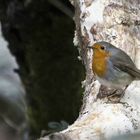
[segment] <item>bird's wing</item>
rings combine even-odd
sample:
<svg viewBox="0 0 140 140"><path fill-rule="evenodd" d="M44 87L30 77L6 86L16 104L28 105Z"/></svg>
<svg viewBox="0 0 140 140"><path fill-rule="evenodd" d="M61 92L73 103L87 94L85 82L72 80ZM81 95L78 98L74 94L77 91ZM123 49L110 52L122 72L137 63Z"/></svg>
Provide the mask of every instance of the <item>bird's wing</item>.
<svg viewBox="0 0 140 140"><path fill-rule="evenodd" d="M120 62L118 62L113 65L123 71L128 73L137 79L140 79L140 70L138 69L134 66L132 66L126 63Z"/></svg>
<svg viewBox="0 0 140 140"><path fill-rule="evenodd" d="M134 77L138 79L140 79L140 70L136 68L135 64L134 63L128 55L119 49L118 50L114 52L114 50L111 52L116 54L114 56L113 54L110 58L110 60L114 66L115 67L123 71L128 73Z"/></svg>

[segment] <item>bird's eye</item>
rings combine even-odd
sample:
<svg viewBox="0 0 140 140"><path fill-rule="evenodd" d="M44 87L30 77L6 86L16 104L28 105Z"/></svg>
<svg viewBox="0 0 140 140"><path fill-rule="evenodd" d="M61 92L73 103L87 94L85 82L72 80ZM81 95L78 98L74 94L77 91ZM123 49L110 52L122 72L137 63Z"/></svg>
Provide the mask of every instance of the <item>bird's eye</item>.
<svg viewBox="0 0 140 140"><path fill-rule="evenodd" d="M103 50L105 50L105 47L103 46L99 47Z"/></svg>

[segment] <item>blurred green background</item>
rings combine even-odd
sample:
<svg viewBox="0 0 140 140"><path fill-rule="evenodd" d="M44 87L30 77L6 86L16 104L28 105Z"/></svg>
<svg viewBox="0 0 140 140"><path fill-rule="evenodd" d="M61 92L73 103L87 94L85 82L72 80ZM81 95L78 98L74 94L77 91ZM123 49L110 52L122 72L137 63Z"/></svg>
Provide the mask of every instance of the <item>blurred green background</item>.
<svg viewBox="0 0 140 140"><path fill-rule="evenodd" d="M27 92L28 110L29 117L30 121L30 132L34 139L40 136L42 130L47 130L46 134L47 133L55 131L58 131L67 127L67 123L70 124L74 122L78 116L78 115L82 101L82 95L81 82L84 78L84 69L81 62L77 60L78 54L77 48L73 45L74 29L75 31L74 23L72 18L74 13L74 9L68 1L64 0L54 0L50 1L44 0L0 0L0 19L2 23L2 27L3 33L5 37L8 41L11 52L15 55L20 66L20 70L19 72L21 76Z"/></svg>

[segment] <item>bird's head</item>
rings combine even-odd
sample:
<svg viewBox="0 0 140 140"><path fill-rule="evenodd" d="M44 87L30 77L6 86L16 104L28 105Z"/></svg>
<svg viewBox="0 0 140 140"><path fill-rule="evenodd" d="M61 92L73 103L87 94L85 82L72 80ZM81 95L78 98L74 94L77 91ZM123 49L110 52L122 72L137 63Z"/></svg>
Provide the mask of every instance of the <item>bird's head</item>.
<svg viewBox="0 0 140 140"><path fill-rule="evenodd" d="M93 57L98 58L103 58L101 57L105 58L103 57L109 57L111 54L110 50L110 46L111 44L107 42L101 41L103 42L97 42L91 46L89 46L86 48L93 49Z"/></svg>

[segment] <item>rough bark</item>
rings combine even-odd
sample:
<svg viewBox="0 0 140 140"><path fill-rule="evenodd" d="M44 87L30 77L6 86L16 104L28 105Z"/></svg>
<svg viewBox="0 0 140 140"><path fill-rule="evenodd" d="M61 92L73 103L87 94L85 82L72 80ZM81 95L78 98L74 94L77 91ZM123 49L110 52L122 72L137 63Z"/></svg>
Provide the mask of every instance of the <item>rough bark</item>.
<svg viewBox="0 0 140 140"><path fill-rule="evenodd" d="M74 43L78 48L80 56L84 63L86 70L86 79L82 82L85 89L82 108L78 118L69 128L59 133L48 136L40 139L43 140L48 140L63 139L86 140L92 140L109 139L113 136L121 135L126 134L130 134L135 132L139 132L140 128L140 90L139 81L135 81L126 89L124 97L120 100L125 104L119 103L114 104L112 103L107 103L107 98L97 99L100 87L100 83L95 79L91 69L91 65L92 51L88 51L86 48L86 45L92 44L96 41L103 40L109 42L125 51L134 61L136 65L140 68L140 10L140 1L138 0L81 0L71 0L71 2L75 8L75 18L76 29L75 34ZM102 92L107 92L103 90Z"/></svg>

